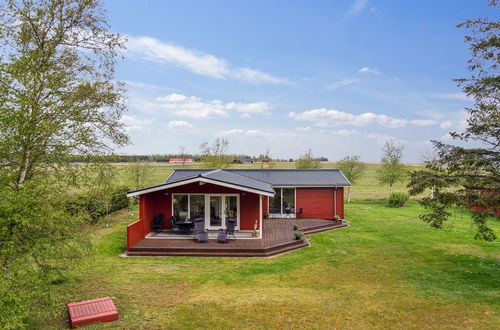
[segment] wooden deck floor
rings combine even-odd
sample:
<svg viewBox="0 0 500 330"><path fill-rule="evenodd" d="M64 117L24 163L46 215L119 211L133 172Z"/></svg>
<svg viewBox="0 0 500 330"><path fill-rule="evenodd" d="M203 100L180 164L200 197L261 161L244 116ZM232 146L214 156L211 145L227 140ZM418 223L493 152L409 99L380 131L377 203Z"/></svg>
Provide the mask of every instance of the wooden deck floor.
<svg viewBox="0 0 500 330"><path fill-rule="evenodd" d="M328 220L312 219L265 219L263 222L263 239L243 239L231 240L226 244L221 244L211 239L205 243L198 243L194 240L178 239L170 239L146 238L138 242L127 251L127 256L221 256L244 257L266 257L286 252L292 250L304 247L309 245L306 237L296 240L293 236L293 227L296 223L302 232L309 234L344 227L348 225L344 222L336 222Z"/></svg>

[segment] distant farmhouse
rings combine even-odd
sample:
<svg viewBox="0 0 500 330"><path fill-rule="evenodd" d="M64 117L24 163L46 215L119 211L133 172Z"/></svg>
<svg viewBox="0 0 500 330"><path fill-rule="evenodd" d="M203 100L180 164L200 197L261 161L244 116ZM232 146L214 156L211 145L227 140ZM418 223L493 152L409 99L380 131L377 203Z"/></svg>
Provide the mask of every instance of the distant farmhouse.
<svg viewBox="0 0 500 330"><path fill-rule="evenodd" d="M193 159L189 158L169 158L169 163L177 164L182 163L192 163L194 162Z"/></svg>

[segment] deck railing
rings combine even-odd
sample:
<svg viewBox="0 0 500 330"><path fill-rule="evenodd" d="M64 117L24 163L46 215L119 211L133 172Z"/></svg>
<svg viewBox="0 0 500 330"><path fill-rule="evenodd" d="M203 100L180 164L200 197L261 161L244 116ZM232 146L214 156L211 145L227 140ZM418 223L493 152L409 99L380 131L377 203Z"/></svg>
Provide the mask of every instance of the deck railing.
<svg viewBox="0 0 500 330"><path fill-rule="evenodd" d="M144 239L145 236L143 230L143 221L144 220L140 219L135 222L127 226L127 249L128 249L139 241L143 239Z"/></svg>

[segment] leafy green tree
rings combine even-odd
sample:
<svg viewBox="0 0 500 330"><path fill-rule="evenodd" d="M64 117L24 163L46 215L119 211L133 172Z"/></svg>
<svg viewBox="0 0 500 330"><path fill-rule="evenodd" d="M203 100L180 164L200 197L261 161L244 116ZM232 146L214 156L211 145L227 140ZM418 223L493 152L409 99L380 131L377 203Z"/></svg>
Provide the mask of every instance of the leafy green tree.
<svg viewBox="0 0 500 330"><path fill-rule="evenodd" d="M204 167L214 169L220 169L227 168L233 161L233 157L226 154L229 145L229 141L225 138L218 137L214 141L211 146L208 142L205 142L200 145L201 157Z"/></svg>
<svg viewBox="0 0 500 330"><path fill-rule="evenodd" d="M383 154L381 160L381 166L377 170L377 177L378 181L382 184L388 184L390 188L390 193L394 192L393 191L393 185L398 182L403 181L407 174L406 167L400 162L403 156L404 146L403 144L397 144L393 141L390 140L385 142L383 149Z"/></svg>
<svg viewBox="0 0 500 330"><path fill-rule="evenodd" d="M342 172L353 185L361 175L365 171L366 167L364 163L360 161L360 155L355 155L353 156L347 156L341 160L336 163L336 167L342 171ZM347 201L350 202L351 194L351 188L349 185L348 190Z"/></svg>
<svg viewBox="0 0 500 330"><path fill-rule="evenodd" d="M295 165L296 169L316 169L320 168L320 162L319 160L314 158L313 154L311 149L308 149L305 153L304 155L303 155L297 160Z"/></svg>
<svg viewBox="0 0 500 330"><path fill-rule="evenodd" d="M478 230L474 238L490 241L496 240L496 236L492 229L486 224L489 217L499 213L500 197L500 77L499 73L500 63L500 21L492 21L481 18L467 20L457 26L468 29L473 33L465 37L465 41L469 43L472 53L468 68L472 73L470 77L456 80L468 97L474 100L474 107L466 108L468 115L467 126L464 132L451 132L450 134L455 140L460 141L460 145L452 145L432 140L437 158L426 162L425 169L412 172L409 181L410 194L417 195L430 189L432 194L421 199L421 204L429 211L419 217L435 228L441 228L450 215L450 207L473 208L472 220ZM490 1L490 5L498 9L498 1Z"/></svg>
<svg viewBox="0 0 500 330"><path fill-rule="evenodd" d="M102 199L112 176L107 165L96 162L101 155L110 154L114 147L124 145L129 141L120 117L125 109L121 84L114 81L114 66L125 41L118 35L109 33L107 21L102 4L97 0L2 0L0 4L0 274L0 308L1 312L0 327L15 328L31 327L24 323L35 318L30 313L38 307L24 308L23 306L40 304L51 284L65 278L65 274L87 250L89 240L85 230L87 216L82 212L68 212L67 203L72 194L79 191L97 189ZM89 161L88 165L81 165L72 161L76 155Z"/></svg>
<svg viewBox="0 0 500 330"><path fill-rule="evenodd" d="M125 165L125 171L128 179L133 189L140 189L145 187L147 182L148 177L151 175L152 169L150 165L146 163L141 162L137 162L130 165Z"/></svg>

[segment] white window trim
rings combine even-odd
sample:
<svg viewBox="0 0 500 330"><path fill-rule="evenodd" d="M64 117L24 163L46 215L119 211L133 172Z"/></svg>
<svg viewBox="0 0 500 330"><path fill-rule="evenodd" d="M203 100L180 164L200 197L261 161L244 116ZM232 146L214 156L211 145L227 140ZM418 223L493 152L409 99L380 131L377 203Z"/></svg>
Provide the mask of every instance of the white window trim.
<svg viewBox="0 0 500 330"><path fill-rule="evenodd" d="M234 230L239 230L240 226L241 217L240 216L240 194L227 194L213 193L215 194L207 193L171 193L171 212L173 217L174 211L174 196L188 196L188 217L192 216L190 211L191 202L190 200L192 195L200 196L204 196L205 208L205 212L204 216L205 222L205 227L210 230L210 220L207 216L207 212L209 215L210 196L222 196L222 204L224 219L225 221L225 196L232 196L237 197L237 225ZM222 225L221 228L225 228Z"/></svg>
<svg viewBox="0 0 500 330"><path fill-rule="evenodd" d="M296 198L297 191L297 187L293 186L275 186L277 187L272 187L276 190L275 191L279 189L280 191L280 200L281 198L280 205L280 213L270 213L270 198L272 198L273 197L268 197L267 202L267 206L268 214L273 214L275 218L278 214L280 218L285 216L285 214L283 211L283 189L294 189L294 205L295 213L290 215L294 218L297 211L297 196Z"/></svg>

